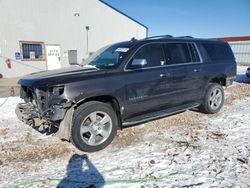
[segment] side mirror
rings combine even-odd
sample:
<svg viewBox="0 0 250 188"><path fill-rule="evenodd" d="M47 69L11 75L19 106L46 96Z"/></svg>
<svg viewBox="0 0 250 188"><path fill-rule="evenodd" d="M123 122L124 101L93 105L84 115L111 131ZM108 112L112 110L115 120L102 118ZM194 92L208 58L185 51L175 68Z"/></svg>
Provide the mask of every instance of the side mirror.
<svg viewBox="0 0 250 188"><path fill-rule="evenodd" d="M145 67L143 66L147 65L147 60L145 59L133 59L131 63L128 68L131 69L135 69Z"/></svg>

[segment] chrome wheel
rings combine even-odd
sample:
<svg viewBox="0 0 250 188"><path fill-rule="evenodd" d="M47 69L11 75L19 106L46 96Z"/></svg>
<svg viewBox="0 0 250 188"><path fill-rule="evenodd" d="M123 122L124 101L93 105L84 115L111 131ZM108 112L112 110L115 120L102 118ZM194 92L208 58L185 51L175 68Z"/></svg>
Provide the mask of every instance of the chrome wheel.
<svg viewBox="0 0 250 188"><path fill-rule="evenodd" d="M220 108L222 102L223 96L222 97L222 92L219 88L215 88L210 94L209 99L209 104L211 108L211 109L216 110L219 108Z"/></svg>
<svg viewBox="0 0 250 188"><path fill-rule="evenodd" d="M106 113L102 111L96 111L91 113L83 120L83 121L80 128L80 134L83 141L85 143L88 145L92 146L96 146L101 144L106 140L107 140L111 133L112 129L112 121L109 115Z"/></svg>

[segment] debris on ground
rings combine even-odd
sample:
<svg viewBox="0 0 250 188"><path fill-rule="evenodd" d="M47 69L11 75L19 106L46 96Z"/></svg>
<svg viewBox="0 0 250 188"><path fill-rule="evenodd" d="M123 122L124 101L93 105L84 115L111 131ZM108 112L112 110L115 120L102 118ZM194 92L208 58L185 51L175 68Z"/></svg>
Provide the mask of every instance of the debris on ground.
<svg viewBox="0 0 250 188"><path fill-rule="evenodd" d="M250 187L250 144L249 140L250 136L250 84L240 83L227 89L225 105L218 114L208 115L195 111L189 111L119 131L113 143L105 149L95 153L85 154L77 150L69 143L60 141L56 136L43 134L19 121L15 115L14 111L16 104L21 100L17 97L10 97L0 109L0 187L16 186L21 187L55 187L62 184L66 180L73 185L84 185L88 186L103 185L107 187L223 187ZM0 98L0 104L6 100L6 98ZM72 156L85 156L78 158ZM101 176L101 179L95 178Z"/></svg>

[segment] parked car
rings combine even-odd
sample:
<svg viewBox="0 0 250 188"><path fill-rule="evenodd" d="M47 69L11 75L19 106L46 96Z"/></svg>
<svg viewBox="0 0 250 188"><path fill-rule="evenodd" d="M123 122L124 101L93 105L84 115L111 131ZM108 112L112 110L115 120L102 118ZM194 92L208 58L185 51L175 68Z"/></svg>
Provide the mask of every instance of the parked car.
<svg viewBox="0 0 250 188"><path fill-rule="evenodd" d="M196 39L189 37L181 37L161 36L123 42L104 47L90 57L85 66L73 67L38 73L25 76L18 81L21 86L21 92L20 96L25 102L18 105L16 109L17 116L24 122L37 125L45 124L59 127L58 135L65 140L71 141L78 149L87 152L94 152L102 149L111 143L118 129L122 129L129 126L156 119L197 107L204 113L216 113L221 109L224 99L223 87L231 85L236 75L236 62L231 49L227 43L218 40Z"/></svg>
<svg viewBox="0 0 250 188"><path fill-rule="evenodd" d="M250 77L250 68L249 66L246 72L246 76L249 77Z"/></svg>

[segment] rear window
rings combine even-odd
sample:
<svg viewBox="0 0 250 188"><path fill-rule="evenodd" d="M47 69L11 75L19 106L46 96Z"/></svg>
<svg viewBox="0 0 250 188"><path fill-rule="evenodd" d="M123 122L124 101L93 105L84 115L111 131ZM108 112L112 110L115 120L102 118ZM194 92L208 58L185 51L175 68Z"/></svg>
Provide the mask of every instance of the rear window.
<svg viewBox="0 0 250 188"><path fill-rule="evenodd" d="M196 49L194 44L193 43L189 43L191 44L188 44L191 56L192 63L193 62L200 62L201 61L198 53Z"/></svg>
<svg viewBox="0 0 250 188"><path fill-rule="evenodd" d="M219 60L234 59L234 57L230 48L226 43L203 43L204 48L207 52L211 60Z"/></svg>
<svg viewBox="0 0 250 188"><path fill-rule="evenodd" d="M197 51L194 44L192 43L167 43L163 46L165 46L166 64L176 64L191 63L200 62L200 59Z"/></svg>
<svg viewBox="0 0 250 188"><path fill-rule="evenodd" d="M166 44L165 45L165 51L167 62L167 64L178 64L187 63L191 62L191 57L189 53L189 49L187 44L185 43L168 43Z"/></svg>

